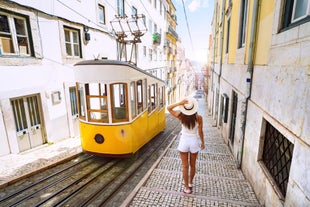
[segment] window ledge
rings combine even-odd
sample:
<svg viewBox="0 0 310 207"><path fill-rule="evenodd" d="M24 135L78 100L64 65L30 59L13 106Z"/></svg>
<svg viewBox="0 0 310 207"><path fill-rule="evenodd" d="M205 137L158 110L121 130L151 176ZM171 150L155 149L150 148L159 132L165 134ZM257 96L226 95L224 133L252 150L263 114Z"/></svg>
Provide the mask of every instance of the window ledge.
<svg viewBox="0 0 310 207"><path fill-rule="evenodd" d="M264 164L263 161L258 161L259 164L267 179L271 185L274 190L275 194L278 196L279 200L283 201L284 203L285 198L278 187L273 178Z"/></svg>

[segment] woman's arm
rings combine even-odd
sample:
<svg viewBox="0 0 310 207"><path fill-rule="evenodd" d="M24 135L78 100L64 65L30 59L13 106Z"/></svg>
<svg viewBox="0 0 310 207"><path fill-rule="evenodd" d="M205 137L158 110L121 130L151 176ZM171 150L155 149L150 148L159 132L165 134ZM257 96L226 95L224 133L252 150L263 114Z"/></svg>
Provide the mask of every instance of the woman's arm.
<svg viewBox="0 0 310 207"><path fill-rule="evenodd" d="M204 139L203 128L203 119L201 115L198 115L198 132L201 142L201 149L202 151L205 147Z"/></svg>
<svg viewBox="0 0 310 207"><path fill-rule="evenodd" d="M167 107L168 112L175 117L178 118L178 117L180 113L181 112L173 110L175 107L186 104L187 102L188 104L188 100L185 99L181 101L170 105L168 106Z"/></svg>

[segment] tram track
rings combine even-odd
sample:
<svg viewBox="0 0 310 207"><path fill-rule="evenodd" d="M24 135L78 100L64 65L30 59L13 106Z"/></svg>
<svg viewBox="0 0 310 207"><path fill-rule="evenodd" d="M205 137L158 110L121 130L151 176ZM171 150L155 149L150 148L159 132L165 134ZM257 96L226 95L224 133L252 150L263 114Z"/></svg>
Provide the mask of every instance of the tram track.
<svg viewBox="0 0 310 207"><path fill-rule="evenodd" d="M118 158L109 158L97 157L84 154L74 159L60 165L39 173L0 190L0 206L119 206L126 198L148 171L172 140L173 137L177 135L180 130L180 125L169 116L167 116L167 126L165 130L158 135L137 152L133 157L124 159Z"/></svg>

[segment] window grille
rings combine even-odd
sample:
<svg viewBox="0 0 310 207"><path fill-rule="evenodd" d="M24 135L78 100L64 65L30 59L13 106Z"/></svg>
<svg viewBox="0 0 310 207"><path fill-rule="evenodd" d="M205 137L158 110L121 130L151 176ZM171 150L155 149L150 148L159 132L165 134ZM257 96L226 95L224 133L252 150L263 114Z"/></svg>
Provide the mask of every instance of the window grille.
<svg viewBox="0 0 310 207"><path fill-rule="evenodd" d="M263 162L276 183L284 197L286 194L287 186L288 182L291 163L294 147L292 143L270 124L267 121L263 153Z"/></svg>

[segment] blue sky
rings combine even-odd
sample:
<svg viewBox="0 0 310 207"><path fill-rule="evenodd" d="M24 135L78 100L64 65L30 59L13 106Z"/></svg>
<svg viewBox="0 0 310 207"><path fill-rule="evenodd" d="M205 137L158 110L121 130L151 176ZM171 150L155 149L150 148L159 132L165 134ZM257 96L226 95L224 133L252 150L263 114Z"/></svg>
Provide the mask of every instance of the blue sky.
<svg viewBox="0 0 310 207"><path fill-rule="evenodd" d="M177 11L177 32L181 40L186 52L187 57L193 60L205 62L207 61L207 56L209 40L209 36L211 33L211 19L212 21L214 3L213 0L172 0ZM190 36L189 34L187 26L185 14L184 15L183 1L184 4L190 32Z"/></svg>

